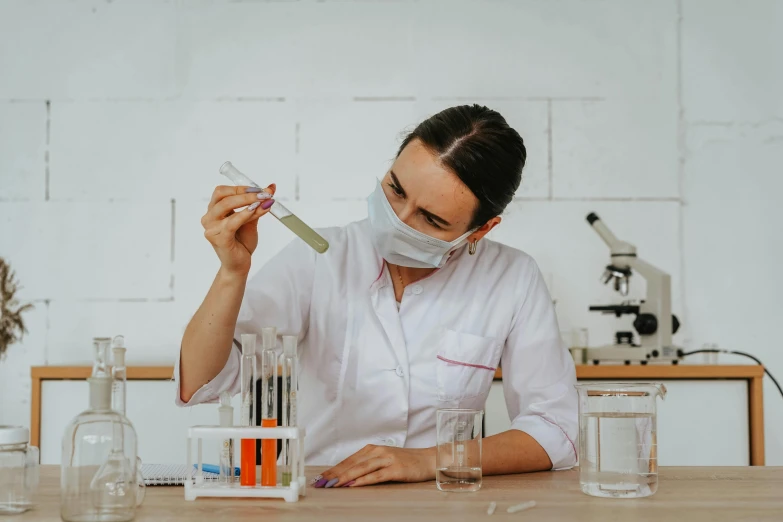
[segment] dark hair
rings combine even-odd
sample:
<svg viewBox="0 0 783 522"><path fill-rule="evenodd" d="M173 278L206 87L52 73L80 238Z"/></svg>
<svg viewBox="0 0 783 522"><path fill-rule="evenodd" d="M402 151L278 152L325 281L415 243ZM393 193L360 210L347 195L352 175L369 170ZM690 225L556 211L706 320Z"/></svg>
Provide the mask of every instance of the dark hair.
<svg viewBox="0 0 783 522"><path fill-rule="evenodd" d="M397 153L397 157L408 144L417 139L427 148L439 156L440 161L460 179L478 199L478 206L468 229L481 226L490 219L501 214L512 199L521 182L523 169L526 159L526 149L522 138L499 113L484 106L474 104L448 108L426 119L407 135Z"/></svg>

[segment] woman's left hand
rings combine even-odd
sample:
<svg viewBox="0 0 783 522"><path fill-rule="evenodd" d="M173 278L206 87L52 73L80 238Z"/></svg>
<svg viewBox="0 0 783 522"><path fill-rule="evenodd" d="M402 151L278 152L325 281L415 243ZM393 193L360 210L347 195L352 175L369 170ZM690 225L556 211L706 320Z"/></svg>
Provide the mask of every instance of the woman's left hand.
<svg viewBox="0 0 783 522"><path fill-rule="evenodd" d="M343 486L356 487L392 481L399 482L420 482L435 479L435 448L414 449L398 448L384 446L368 445L359 451L323 473L321 478L314 487L339 487Z"/></svg>

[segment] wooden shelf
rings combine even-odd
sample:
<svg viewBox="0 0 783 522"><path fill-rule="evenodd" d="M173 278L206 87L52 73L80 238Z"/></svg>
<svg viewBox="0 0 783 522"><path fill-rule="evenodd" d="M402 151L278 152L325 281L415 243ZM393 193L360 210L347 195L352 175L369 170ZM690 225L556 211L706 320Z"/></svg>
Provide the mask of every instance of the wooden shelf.
<svg viewBox="0 0 783 522"><path fill-rule="evenodd" d="M33 380L63 380L76 379L81 380L90 377L92 370L92 366L36 366L31 368L31 376ZM166 380L173 379L173 366L131 366L127 368L127 379L132 380Z"/></svg>
<svg viewBox="0 0 783 522"><path fill-rule="evenodd" d="M763 377L765 369L759 365L677 365L665 364L633 365L576 365L577 380L718 380L727 379L746 380L748 384L750 456L751 465L764 465ZM41 420L41 382L47 380L82 380L88 378L92 370L91 366L39 366L31 368L32 386L31 415L31 444L39 445ZM132 380L171 380L173 376L173 366L129 366L127 370L127 379ZM495 374L495 379L502 379L502 373L500 367Z"/></svg>
<svg viewBox="0 0 783 522"><path fill-rule="evenodd" d="M764 367L757 365L660 365L576 365L576 371L577 379L581 380L588 379L738 379L751 379L763 377ZM495 374L495 379L502 379L502 372L499 368Z"/></svg>

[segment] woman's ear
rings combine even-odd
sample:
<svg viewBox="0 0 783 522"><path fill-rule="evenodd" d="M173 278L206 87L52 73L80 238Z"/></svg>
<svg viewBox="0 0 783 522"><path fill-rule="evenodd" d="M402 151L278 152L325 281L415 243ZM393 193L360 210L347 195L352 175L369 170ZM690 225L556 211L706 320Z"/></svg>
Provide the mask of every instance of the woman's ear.
<svg viewBox="0 0 783 522"><path fill-rule="evenodd" d="M472 242L477 241L481 239L491 230L501 222L501 216L496 216L488 221L467 238L467 242Z"/></svg>

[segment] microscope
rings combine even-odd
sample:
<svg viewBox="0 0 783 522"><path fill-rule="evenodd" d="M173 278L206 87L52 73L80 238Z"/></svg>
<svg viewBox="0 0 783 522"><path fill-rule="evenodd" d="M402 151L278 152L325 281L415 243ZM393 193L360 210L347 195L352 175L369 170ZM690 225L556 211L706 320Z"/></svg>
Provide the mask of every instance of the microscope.
<svg viewBox="0 0 783 522"><path fill-rule="evenodd" d="M627 314L635 315L633 326L640 339L638 344L634 343L634 333L630 331L618 331L615 335L615 344L586 349L586 360L598 365L600 361L632 363L637 362L643 365L653 361L678 363L678 348L673 345L672 336L680 327L679 321L671 312L671 276L637 257L636 246L618 239L595 213L590 213L587 217L587 221L610 248L611 261L602 277L604 284L612 282L615 290L624 296L628 296L629 280L633 270L638 273L647 281L647 294L645 299L636 304L628 301L615 305L590 306L588 310L614 315L618 317Z"/></svg>

